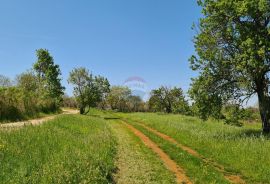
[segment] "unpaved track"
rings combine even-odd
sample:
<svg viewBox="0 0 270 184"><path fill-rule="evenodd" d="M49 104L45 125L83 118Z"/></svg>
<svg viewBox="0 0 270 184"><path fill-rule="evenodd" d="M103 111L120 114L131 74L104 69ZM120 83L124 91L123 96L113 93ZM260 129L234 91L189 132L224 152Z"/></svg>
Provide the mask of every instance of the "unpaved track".
<svg viewBox="0 0 270 184"><path fill-rule="evenodd" d="M209 159L204 157L194 150L186 146L181 144L171 137L158 131L157 130L147 126L143 123L138 121L136 121L138 124L146 129L151 132L165 140L174 144L178 147L192 155L202 160L205 164L213 166L216 170L223 174L225 179L227 179L229 182L237 184L244 184L246 183L242 177L242 176L230 173L225 170L223 166Z"/></svg>
<svg viewBox="0 0 270 184"><path fill-rule="evenodd" d="M113 176L114 180L113 181L118 184L166 184L175 184L175 179L174 174L168 170L163 163L155 153L150 149L131 131L119 120L109 120L108 126L111 128L112 132L117 139L117 156L115 162L117 169Z"/></svg>
<svg viewBox="0 0 270 184"><path fill-rule="evenodd" d="M12 123L0 124L0 128L18 128L29 125L39 125L45 122L53 119L58 116L59 116L59 114L57 115L47 116L43 118L35 119L24 121L16 122ZM78 112L78 110L68 109L64 109L62 114L77 114Z"/></svg>
<svg viewBox="0 0 270 184"><path fill-rule="evenodd" d="M184 170L173 161L163 150L159 148L157 144L156 144L145 135L141 132L131 125L124 121L122 122L138 137L143 141L145 145L152 149L160 158L164 163L169 170L175 174L177 183L182 184L182 183L189 184L193 184L185 174Z"/></svg>

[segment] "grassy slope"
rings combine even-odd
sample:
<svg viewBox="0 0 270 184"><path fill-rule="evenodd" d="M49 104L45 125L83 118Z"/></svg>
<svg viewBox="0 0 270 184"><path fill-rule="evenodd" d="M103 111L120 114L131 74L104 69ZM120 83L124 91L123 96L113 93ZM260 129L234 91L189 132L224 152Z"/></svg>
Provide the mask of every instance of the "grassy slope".
<svg viewBox="0 0 270 184"><path fill-rule="evenodd" d="M8 132L4 131L0 131L0 183L94 183L100 184L110 182L111 178L111 174L114 168L114 158L116 151L116 142L110 130L105 121L97 118L75 115L62 115L56 119L40 126L32 127L28 127Z"/></svg>
<svg viewBox="0 0 270 184"><path fill-rule="evenodd" d="M115 181L119 184L130 184L128 183L137 184L172 184L175 182L174 175L168 171L162 163L160 159L148 148L144 145L140 139L138 138L119 121L117 120L111 120L107 122L112 128L114 134L118 140L118 158L117 165L119 168L118 172L115 176Z"/></svg>
<svg viewBox="0 0 270 184"><path fill-rule="evenodd" d="M202 122L196 118L177 115L160 115L148 113L149 114L141 113L134 113L132 114L120 114L123 116L133 119L141 119L148 125L174 138L180 142L196 150L203 155L209 158L212 158L218 162L226 166L226 170L231 170L235 172L239 172L246 176L250 183L258 182L269 183L270 179L270 169L269 171L270 159L269 153L270 145L269 137L266 137L260 134L260 130L258 125L242 127L241 128L224 125L220 122L212 121L206 122Z"/></svg>

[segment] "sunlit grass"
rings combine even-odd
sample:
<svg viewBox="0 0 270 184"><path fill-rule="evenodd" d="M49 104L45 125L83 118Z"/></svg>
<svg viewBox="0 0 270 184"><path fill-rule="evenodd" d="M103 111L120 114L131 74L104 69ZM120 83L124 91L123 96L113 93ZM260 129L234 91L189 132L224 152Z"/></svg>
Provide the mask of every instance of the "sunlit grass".
<svg viewBox="0 0 270 184"><path fill-rule="evenodd" d="M202 121L197 118L178 115L159 115L152 113L134 113L132 114L120 114L128 118L135 119L143 121L147 125L156 129L172 137L178 141L198 151L198 152L206 157L210 158L225 166L227 170L240 173L246 177L248 181L252 183L256 182L269 183L270 179L270 172L269 168L270 162L270 157L269 153L270 147L270 141L269 136L263 135L261 132L260 125L256 124L250 125L246 125L243 127L235 127L223 124L223 122L212 120L205 122Z"/></svg>
<svg viewBox="0 0 270 184"><path fill-rule="evenodd" d="M98 184L111 182L111 174L114 169L115 141L105 121L101 119L85 116L73 115L64 115L54 120L40 126L32 127L31 126L20 129L9 131L0 131L0 183L96 183Z"/></svg>

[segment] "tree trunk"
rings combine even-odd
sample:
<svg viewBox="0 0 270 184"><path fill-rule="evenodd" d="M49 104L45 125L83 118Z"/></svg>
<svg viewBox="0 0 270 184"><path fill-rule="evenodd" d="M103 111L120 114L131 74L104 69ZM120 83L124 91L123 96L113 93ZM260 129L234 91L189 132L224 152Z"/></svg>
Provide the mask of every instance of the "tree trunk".
<svg viewBox="0 0 270 184"><path fill-rule="evenodd" d="M258 96L259 106L260 116L261 116L263 132L266 133L270 133L270 99L269 95L262 90L258 91Z"/></svg>
<svg viewBox="0 0 270 184"><path fill-rule="evenodd" d="M81 104L80 109L80 114L84 114L85 110L85 109Z"/></svg>
<svg viewBox="0 0 270 184"><path fill-rule="evenodd" d="M165 109L166 109L166 113L172 113L172 108L170 103Z"/></svg>

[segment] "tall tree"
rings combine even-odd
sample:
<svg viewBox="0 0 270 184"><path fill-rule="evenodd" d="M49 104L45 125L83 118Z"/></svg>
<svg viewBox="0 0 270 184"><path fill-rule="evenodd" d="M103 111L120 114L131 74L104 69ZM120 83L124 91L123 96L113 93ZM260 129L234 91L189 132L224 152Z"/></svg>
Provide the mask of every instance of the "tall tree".
<svg viewBox="0 0 270 184"><path fill-rule="evenodd" d="M86 106L87 106L87 84L91 79L89 72L86 68L75 68L70 72L70 76L69 77L68 82L74 85L74 94L77 100L80 110L80 114L84 114Z"/></svg>
<svg viewBox="0 0 270 184"><path fill-rule="evenodd" d="M61 100L64 93L65 92L63 92L65 88L61 85L61 73L59 65L55 64L53 58L50 54L48 50L44 49L37 49L36 54L38 59L35 64L34 62L33 68L37 73L40 85L42 91L45 89L46 92L49 97L54 98L57 106L59 106Z"/></svg>
<svg viewBox="0 0 270 184"><path fill-rule="evenodd" d="M200 71L200 78L194 81L200 80L200 82L195 82L197 88L200 83L199 90L206 94L209 98L214 97L218 97L222 98L222 103L236 99L241 103L256 93L259 100L259 106L263 129L264 132L270 132L270 96L269 92L270 52L270 4L270 0L199 0L198 3L202 8L203 16L200 20L199 31L198 35L194 39L197 56L192 56L190 60L192 69Z"/></svg>
<svg viewBox="0 0 270 184"><path fill-rule="evenodd" d="M85 68L75 68L70 72L70 76L69 77L68 82L74 85L74 94L76 98L79 105L81 115L87 113L86 110L87 107L97 107L98 103L102 102L103 101L110 90L110 86L109 82L106 78L99 76L94 76Z"/></svg>

